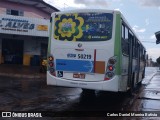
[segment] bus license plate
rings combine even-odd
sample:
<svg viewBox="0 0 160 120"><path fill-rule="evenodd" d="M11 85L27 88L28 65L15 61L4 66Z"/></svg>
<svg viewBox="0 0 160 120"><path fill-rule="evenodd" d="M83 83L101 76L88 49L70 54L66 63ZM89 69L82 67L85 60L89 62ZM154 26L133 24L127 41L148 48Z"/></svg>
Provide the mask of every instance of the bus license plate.
<svg viewBox="0 0 160 120"><path fill-rule="evenodd" d="M79 74L75 73L74 75L73 73L73 78L76 78L85 79L85 74Z"/></svg>

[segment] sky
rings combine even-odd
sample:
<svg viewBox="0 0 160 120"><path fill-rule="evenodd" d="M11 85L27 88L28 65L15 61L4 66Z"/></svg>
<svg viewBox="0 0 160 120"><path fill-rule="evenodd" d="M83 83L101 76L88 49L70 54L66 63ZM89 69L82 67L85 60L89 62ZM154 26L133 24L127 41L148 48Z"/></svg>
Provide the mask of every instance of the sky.
<svg viewBox="0 0 160 120"><path fill-rule="evenodd" d="M57 8L62 11L68 10L81 9L100 9L113 10L115 9L121 11L123 15L126 19L139 38L142 43L145 47L147 51L148 56L154 61L160 56L160 44L156 44L155 32L160 31L160 0L44 0L44 1L53 6Z"/></svg>

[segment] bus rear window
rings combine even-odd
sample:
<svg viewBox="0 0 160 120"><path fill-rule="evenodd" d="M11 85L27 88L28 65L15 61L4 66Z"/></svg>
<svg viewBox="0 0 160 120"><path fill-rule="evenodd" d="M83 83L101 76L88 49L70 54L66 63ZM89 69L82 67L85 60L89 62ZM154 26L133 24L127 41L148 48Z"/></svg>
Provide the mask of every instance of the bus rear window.
<svg viewBox="0 0 160 120"><path fill-rule="evenodd" d="M103 41L110 40L112 37L113 16L113 14L111 13L71 13L69 14L59 14L55 16L54 31L54 39L58 40L67 41L82 41L86 42L93 41Z"/></svg>

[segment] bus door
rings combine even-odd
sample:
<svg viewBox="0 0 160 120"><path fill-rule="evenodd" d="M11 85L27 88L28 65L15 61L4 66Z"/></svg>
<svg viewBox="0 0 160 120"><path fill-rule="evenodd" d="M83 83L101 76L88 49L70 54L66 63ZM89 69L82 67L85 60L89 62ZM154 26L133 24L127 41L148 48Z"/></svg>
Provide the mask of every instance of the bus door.
<svg viewBox="0 0 160 120"><path fill-rule="evenodd" d="M133 55L132 54L133 48L132 44L133 46L133 39L134 41L133 33L129 30L128 38L129 40L129 58L128 71L128 84L129 82L128 86L131 87L132 87L133 83L134 83L133 78L132 70L133 66L132 67L133 61Z"/></svg>
<svg viewBox="0 0 160 120"><path fill-rule="evenodd" d="M132 54L132 70L133 78L132 78L134 81L134 85L136 85L139 81L139 76L138 78L139 75L140 61L139 57L140 59L140 47L138 41L136 37L134 37L132 44L132 48L133 46L132 51L133 49Z"/></svg>
<svg viewBox="0 0 160 120"><path fill-rule="evenodd" d="M137 43L137 72L136 81L138 84L139 78L140 66L140 45L141 44Z"/></svg>

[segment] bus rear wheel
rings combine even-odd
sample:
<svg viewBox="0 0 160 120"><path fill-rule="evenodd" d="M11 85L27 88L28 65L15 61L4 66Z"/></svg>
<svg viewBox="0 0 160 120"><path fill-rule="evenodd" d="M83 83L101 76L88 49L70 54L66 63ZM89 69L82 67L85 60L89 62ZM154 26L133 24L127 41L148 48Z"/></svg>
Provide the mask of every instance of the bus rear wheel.
<svg viewBox="0 0 160 120"><path fill-rule="evenodd" d="M95 95L95 90L86 89L82 89L82 94L89 95Z"/></svg>
<svg viewBox="0 0 160 120"><path fill-rule="evenodd" d="M134 74L136 73L133 73L131 78L133 79L131 79L130 88L127 92L129 96L133 96L134 90L134 86L135 88L134 83Z"/></svg>

